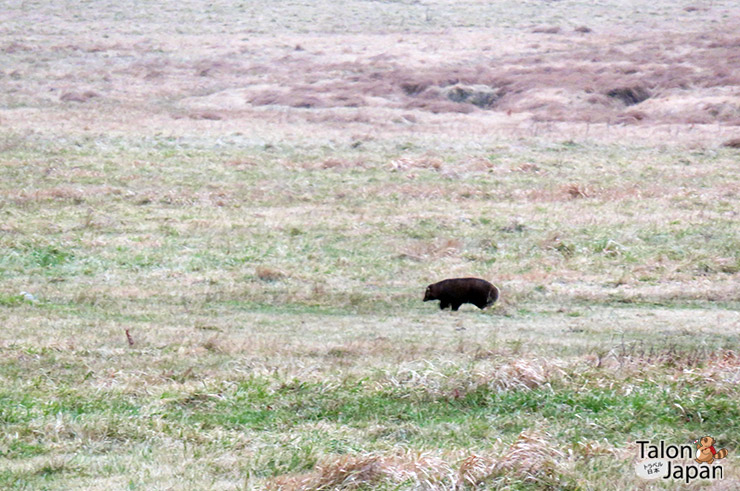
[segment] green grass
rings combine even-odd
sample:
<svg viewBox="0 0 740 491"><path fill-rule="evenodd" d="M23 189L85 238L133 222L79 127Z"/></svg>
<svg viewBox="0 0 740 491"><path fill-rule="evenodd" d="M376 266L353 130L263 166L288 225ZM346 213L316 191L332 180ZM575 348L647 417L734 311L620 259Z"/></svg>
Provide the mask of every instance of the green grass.
<svg viewBox="0 0 740 491"><path fill-rule="evenodd" d="M368 458L383 461L364 485L414 488L423 474L397 478L393 472L423 457L398 453L400 448L441 459L421 464L436 487L453 486L446 469L458 469L473 454L488 462L476 479L492 487L528 488L533 483L563 488L635 484L629 469L631 446L638 438L683 443L709 433L730 449L735 448L740 409L732 359L715 372L712 361L736 352L738 233L720 195L727 181L694 178L675 167L683 151L611 144L527 143L482 150L479 157L495 163L493 168L467 168L471 156L435 147L418 156L388 145L362 151L297 145L280 149L213 147L209 141L157 139L136 142L124 139L79 140L66 147L29 138L2 154L9 178L2 183L6 233L2 237L0 316L9 329L1 349L2 486L17 489L111 486L127 490L152 486L154 469L167 469L185 487L261 487L293 479L344 480L333 467ZM455 315L421 302L422 287L440 277L471 274L489 278L503 288L496 309L480 313L468 305ZM710 175L727 177L735 155L726 151L691 155ZM388 160L428 158L430 152L444 157L443 169L392 170ZM538 440L510 473L501 471L506 453L531 438ZM657 190L648 178L669 174L675 187ZM320 168L327 157L365 164ZM537 162L538 173L518 170L523 162ZM31 291L38 300L28 302L19 292ZM584 193L573 197L571 184Z"/></svg>
<svg viewBox="0 0 740 491"><path fill-rule="evenodd" d="M386 370L362 378L350 377L321 381L285 379L278 375L245 375L227 380L210 379L188 387L188 377L201 378L198 374L168 375L165 389L138 389L131 387L91 394L89 385L101 377L100 373L85 374L79 355L72 361L59 360L56 351L46 350L34 354L43 375L30 379L19 378L0 395L0 420L6 430L0 444L5 462L21 462L25 459L77 454L78 463L51 461L33 472L6 472L1 475L3 486L33 485L86 473L84 461L98 454L139 452L140 448L180 441L188 456L208 463L208 456L227 454L247 443L249 456L240 469L257 480L310 471L326 456L387 453L400 446L447 454L461 451L479 454L496 453L513 444L521 433L533 427L543 429L559 451L580 454L559 478L574 485L579 467L615 466L615 452L624 452L635 439L648 439L684 443L710 433L730 449L736 447L740 409L737 384L709 382L697 372L707 368L696 352L655 353L663 359L651 362L622 358L620 371L580 362L544 373L543 378L524 379L490 371L490 367L508 366L506 353L457 366L429 361L420 371ZM612 450L604 454L592 453L591 442L611 442ZM3 373L10 378L18 367L11 363L3 366ZM102 476L116 476L117 468L104 469ZM126 358L141 358L134 352ZM625 461L617 469L627 470Z"/></svg>

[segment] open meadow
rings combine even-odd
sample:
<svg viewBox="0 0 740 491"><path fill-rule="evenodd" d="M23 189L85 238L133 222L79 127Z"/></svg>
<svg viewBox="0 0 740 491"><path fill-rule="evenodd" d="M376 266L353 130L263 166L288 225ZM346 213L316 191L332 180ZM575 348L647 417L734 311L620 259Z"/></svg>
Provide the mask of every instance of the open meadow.
<svg viewBox="0 0 740 491"><path fill-rule="evenodd" d="M740 489L740 33L740 11L733 0L537 1L350 0L345 2L63 1L55 2L2 0L0 15L0 489L50 490L613 489ZM638 440L688 445L707 434L729 451L721 481L642 480L634 472ZM486 278L502 290L498 303L483 312L468 304L455 313L421 301L427 284L459 275Z"/></svg>

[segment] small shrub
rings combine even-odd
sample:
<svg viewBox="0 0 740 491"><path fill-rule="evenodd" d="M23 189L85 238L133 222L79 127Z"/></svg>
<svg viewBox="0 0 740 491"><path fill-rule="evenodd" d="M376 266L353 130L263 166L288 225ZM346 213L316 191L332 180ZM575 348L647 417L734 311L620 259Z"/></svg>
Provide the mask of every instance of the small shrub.
<svg viewBox="0 0 740 491"><path fill-rule="evenodd" d="M35 248L31 250L30 255L31 262L35 265L45 268L55 267L68 262L74 257L73 254L59 249L53 246L48 246L46 247Z"/></svg>
<svg viewBox="0 0 740 491"><path fill-rule="evenodd" d="M284 273L278 270L263 266L258 266L255 271L258 278L263 281L270 282L279 280L285 277Z"/></svg>

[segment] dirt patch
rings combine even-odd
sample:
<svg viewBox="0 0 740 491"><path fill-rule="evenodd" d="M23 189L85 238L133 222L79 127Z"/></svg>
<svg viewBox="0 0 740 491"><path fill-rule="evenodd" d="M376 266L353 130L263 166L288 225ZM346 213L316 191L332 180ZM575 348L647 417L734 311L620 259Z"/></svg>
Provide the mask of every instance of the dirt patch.
<svg viewBox="0 0 740 491"><path fill-rule="evenodd" d="M458 84L447 88L443 93L450 100L457 103L468 103L483 109L492 108L497 100L501 98L501 91L484 85L468 86Z"/></svg>
<svg viewBox="0 0 740 491"><path fill-rule="evenodd" d="M207 111L195 111L197 112L190 113L189 116L190 119L199 120L211 120L215 121L224 119L223 115L215 112Z"/></svg>
<svg viewBox="0 0 740 491"><path fill-rule="evenodd" d="M539 26L532 29L533 34L534 33L553 34L557 34L561 32L561 28L557 26Z"/></svg>
<svg viewBox="0 0 740 491"><path fill-rule="evenodd" d="M643 87L639 86L634 86L632 87L625 87L612 89L607 92L607 96L620 100L627 106L638 104L648 99L651 95L650 91Z"/></svg>
<svg viewBox="0 0 740 491"><path fill-rule="evenodd" d="M280 280L285 278L286 274L279 270L272 268L264 266L258 266L255 270L255 274L261 281L268 282L272 282Z"/></svg>
<svg viewBox="0 0 740 491"><path fill-rule="evenodd" d="M73 91L65 92L60 96L60 100L66 102L74 102L83 103L88 101L91 99L100 96L97 92L90 90L86 91L80 92Z"/></svg>

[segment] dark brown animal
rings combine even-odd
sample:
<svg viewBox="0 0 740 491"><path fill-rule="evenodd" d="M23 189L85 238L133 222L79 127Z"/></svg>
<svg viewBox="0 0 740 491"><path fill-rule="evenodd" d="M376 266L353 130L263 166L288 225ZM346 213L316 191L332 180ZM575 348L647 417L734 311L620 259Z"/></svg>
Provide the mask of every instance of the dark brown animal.
<svg viewBox="0 0 740 491"><path fill-rule="evenodd" d="M437 283L432 284L427 287L424 298L424 302L432 300L440 300L440 310L449 307L456 312L463 303L470 303L475 305L482 310L493 304L499 298L499 292L498 288L489 282L482 279L474 278L455 278L453 279L446 279Z"/></svg>

